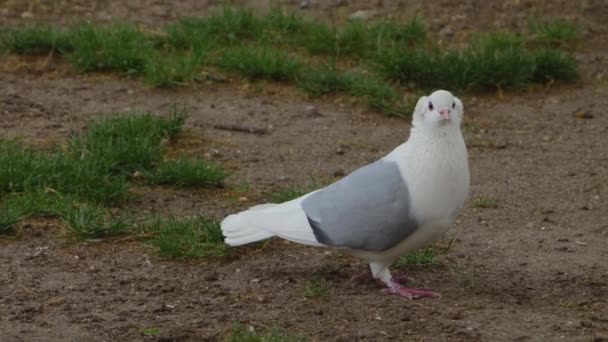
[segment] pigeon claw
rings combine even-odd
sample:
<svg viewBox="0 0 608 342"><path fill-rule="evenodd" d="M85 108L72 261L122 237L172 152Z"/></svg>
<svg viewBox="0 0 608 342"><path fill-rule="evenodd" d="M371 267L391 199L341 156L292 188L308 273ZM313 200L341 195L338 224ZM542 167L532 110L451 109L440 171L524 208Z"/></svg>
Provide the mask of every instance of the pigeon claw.
<svg viewBox="0 0 608 342"><path fill-rule="evenodd" d="M388 294L393 294L410 299L411 300L417 298L426 298L424 297L433 298L438 298L442 296L440 294L426 289L417 289L404 287L400 283L395 280L391 280L388 284L384 284L387 288L382 291Z"/></svg>

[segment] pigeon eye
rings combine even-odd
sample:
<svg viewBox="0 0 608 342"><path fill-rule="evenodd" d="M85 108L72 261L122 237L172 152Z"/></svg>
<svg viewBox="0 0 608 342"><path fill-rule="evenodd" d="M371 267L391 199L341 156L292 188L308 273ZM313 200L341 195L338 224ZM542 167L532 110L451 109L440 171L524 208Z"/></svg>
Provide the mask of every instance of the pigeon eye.
<svg viewBox="0 0 608 342"><path fill-rule="evenodd" d="M429 102L428 108L430 109L428 110L432 110L430 111L434 110L434 106L433 106L432 102Z"/></svg>
<svg viewBox="0 0 608 342"><path fill-rule="evenodd" d="M455 102L453 102L452 107L454 110L455 106Z"/></svg>

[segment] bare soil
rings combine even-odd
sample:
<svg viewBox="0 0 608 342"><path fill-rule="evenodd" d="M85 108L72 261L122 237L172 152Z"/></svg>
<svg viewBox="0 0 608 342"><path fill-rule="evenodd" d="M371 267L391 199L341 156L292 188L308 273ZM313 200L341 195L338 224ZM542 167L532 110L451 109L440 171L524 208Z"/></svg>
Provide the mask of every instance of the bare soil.
<svg viewBox="0 0 608 342"><path fill-rule="evenodd" d="M222 340L236 322L264 331L275 325L314 340L557 341L608 341L608 121L607 28L608 6L605 1L378 1L311 1L304 10L296 0L285 5L307 15L342 20L357 10L373 10L379 15L421 15L435 33L448 25L455 35L437 35L437 39L456 42L482 30L525 28L528 18L563 14L578 21L587 30L577 54L584 76L579 83L486 94L458 94L465 104L464 132L469 149L471 172L471 200L480 196L497 199L497 209L477 208L470 201L445 239L454 241L450 251L440 256L441 266L399 269L417 279L416 286L431 288L443 294L442 298L410 301L381 293L375 285L352 284L349 277L366 269L362 261L330 251L274 240L267 244L236 249L220 260L182 262L158 259L152 250L128 237L96 242L69 242L59 221L43 219L28 220L17 237L0 239L0 341L183 341ZM135 188L136 198L126 206L142 213L171 212L181 215L201 214L219 218L264 200L265 194L279 187L332 178L380 157L408 138L408 120L386 117L353 104L349 98L336 96L312 100L288 86L272 83L250 84L237 79L226 83L206 83L176 91L152 89L140 82L106 74L78 75L54 56L35 58L2 57L0 61L0 134L20 137L43 148L62 141L71 131L84 129L88 119L131 108L166 114L175 102L188 108L187 136L175 149L217 160L233 172L226 189L180 191L164 188ZM100 1L0 1L0 17L3 26L24 24L35 20L62 22L83 18L98 21L129 19L156 26L179 16L203 14L218 1L137 1L124 3ZM215 124L235 124L268 129L270 134L260 135L217 130ZM306 298L306 287L312 279L320 279L330 288L325 296ZM239 1L262 10L268 1ZM145 328L159 328L158 336L145 336ZM593 118L580 118L581 111Z"/></svg>

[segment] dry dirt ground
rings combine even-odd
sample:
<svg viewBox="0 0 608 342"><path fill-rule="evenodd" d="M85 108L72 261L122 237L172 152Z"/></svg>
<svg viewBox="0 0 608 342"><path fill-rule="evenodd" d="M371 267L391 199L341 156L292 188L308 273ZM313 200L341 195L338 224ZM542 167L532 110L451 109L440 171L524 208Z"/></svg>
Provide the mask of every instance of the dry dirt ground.
<svg viewBox="0 0 608 342"><path fill-rule="evenodd" d="M608 4L604 1L372 1L314 1L304 10L295 2L285 5L303 14L340 19L361 8L385 13L420 14L435 33L448 24L458 39L480 30L525 27L528 16L567 15L585 27L584 41L577 54L584 76L578 84L541 87L495 94L460 94L466 109L465 134L470 154L471 198L482 196L497 199L497 209L475 208L470 201L445 239L455 239L449 252L440 256L441 266L400 269L417 279L416 286L434 288L443 298L409 301L382 293L376 286L351 284L350 276L366 268L361 261L329 251L272 240L268 245L240 248L222 260L186 262L160 260L144 245L127 239L78 243L66 243L60 222L49 220L27 220L19 237L0 239L0 341L183 341L222 340L236 322L262 331L275 325L317 341L334 340L593 341L608 340L608 116L607 33ZM89 118L134 108L165 114L175 102L187 106L189 135L179 148L220 162L233 172L228 189L179 191L161 188L137 188L138 197L127 206L143 212L174 212L181 215L202 214L218 218L262 200L263 193L281 186L309 183L311 178L327 179L337 172L348 172L387 153L408 137L409 122L372 113L340 97L310 100L292 88L270 83L253 85L237 80L224 84L200 84L194 88L175 91L151 89L142 83L112 75L79 75L56 59L2 57L0 71L0 133L44 146L63 140L72 129L81 130ZM206 13L212 1L128 1L130 5L83 1L0 1L1 25L19 25L33 20L66 21L84 17L97 21L128 18L155 26L181 15ZM214 130L214 123L237 123L270 129L271 134L257 135ZM305 290L311 279L319 279L330 288L325 296L307 299ZM160 336L143 336L144 328L159 328ZM262 9L268 3L250 0L247 4ZM580 111L593 115L589 120L575 116ZM319 113L311 116L310 106L317 107Z"/></svg>

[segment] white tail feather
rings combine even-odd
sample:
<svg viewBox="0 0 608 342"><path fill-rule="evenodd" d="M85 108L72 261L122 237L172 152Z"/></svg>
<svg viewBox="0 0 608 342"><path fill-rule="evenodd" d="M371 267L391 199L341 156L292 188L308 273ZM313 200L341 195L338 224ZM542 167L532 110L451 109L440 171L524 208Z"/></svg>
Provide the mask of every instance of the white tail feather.
<svg viewBox="0 0 608 342"><path fill-rule="evenodd" d="M276 236L299 243L317 246L323 246L316 239L312 230L309 225L307 217L300 204L303 197L281 204L264 204L252 207L248 210L236 214L230 215L222 221L221 226L227 244L234 246L242 245Z"/></svg>

